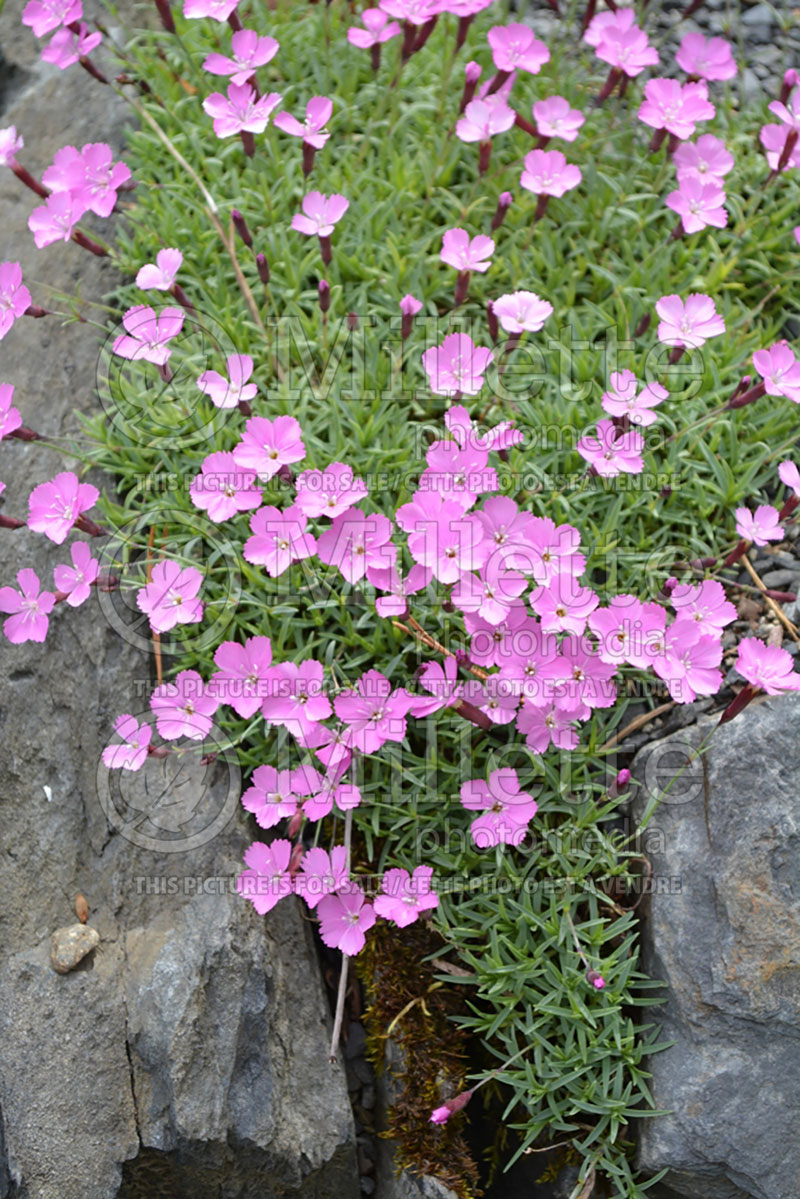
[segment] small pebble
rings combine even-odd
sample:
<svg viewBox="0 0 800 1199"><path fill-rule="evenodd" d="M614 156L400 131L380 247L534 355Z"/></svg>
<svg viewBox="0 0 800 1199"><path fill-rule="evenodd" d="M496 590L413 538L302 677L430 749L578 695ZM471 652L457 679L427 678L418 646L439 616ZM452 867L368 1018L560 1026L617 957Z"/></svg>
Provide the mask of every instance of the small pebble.
<svg viewBox="0 0 800 1199"><path fill-rule="evenodd" d="M100 939L97 930L87 925L79 923L55 931L51 938L51 963L55 971L61 974L66 974L75 968L98 944Z"/></svg>

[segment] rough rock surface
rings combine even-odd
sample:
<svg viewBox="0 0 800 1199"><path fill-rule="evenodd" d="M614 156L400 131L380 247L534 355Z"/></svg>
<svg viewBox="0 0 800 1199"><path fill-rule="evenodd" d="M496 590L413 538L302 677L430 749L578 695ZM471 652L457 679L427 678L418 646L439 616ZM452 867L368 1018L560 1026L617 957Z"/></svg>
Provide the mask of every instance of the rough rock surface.
<svg viewBox="0 0 800 1199"><path fill-rule="evenodd" d="M704 758L690 765L657 809L647 830L655 881L645 921L644 964L649 973L667 983L666 1005L653 1013L663 1025L663 1038L677 1044L651 1058L655 1104L672 1113L641 1122L639 1164L648 1173L669 1167L664 1194L703 1199L795 1199L800 1193L800 1146L796 1136L800 1112L800 856L800 695L786 695L754 703L732 722L715 732ZM707 721L655 744L638 755L633 772L641 784L634 809L640 816L650 795L659 793L712 726Z"/></svg>
<svg viewBox="0 0 800 1199"><path fill-rule="evenodd" d="M83 608L56 607L45 645L4 646L0 684L0 894L0 1199L110 1199L116 1195L204 1199L357 1199L353 1122L342 1069L328 1064L329 1014L307 926L290 903L262 919L230 889L251 836L238 799L236 771L222 763L170 775L165 763L121 780L123 799L106 787L99 759L118 713L146 711L149 664L101 617L94 594ZM120 148L126 109L76 65L63 73L39 61L37 39L19 23L24 0L7 0L0 22L0 126L15 124L26 140L20 160L38 175L64 144L105 140ZM24 423L50 436L78 437L74 408L93 410L97 350L88 326L49 319L20 321L0 344L0 381L12 382ZM36 199L5 169L0 174L0 259L20 260L34 303L65 310L51 289L99 300L115 285L114 270L70 243L36 251L26 223ZM12 439L0 445L1 510L24 518L31 487L66 468L61 456ZM49 958L51 933L70 922L76 893L85 894L101 944L67 976L54 973ZM69 560L67 550L24 528L3 537L2 584L12 583L19 568L32 565L45 587L52 587L52 566ZM186 808L193 844L176 853L174 820L157 820L156 806L180 789L194 800ZM223 812L215 834L203 834L204 809Z"/></svg>

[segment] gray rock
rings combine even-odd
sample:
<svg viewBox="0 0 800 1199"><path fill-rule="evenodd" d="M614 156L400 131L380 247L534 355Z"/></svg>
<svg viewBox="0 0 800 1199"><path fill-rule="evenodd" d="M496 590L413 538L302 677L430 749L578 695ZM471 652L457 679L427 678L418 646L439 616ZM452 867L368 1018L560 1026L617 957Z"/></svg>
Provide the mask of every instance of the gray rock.
<svg viewBox="0 0 800 1199"><path fill-rule="evenodd" d="M797 568L793 569L784 568L767 571L761 578L765 585L769 588L783 590L796 587L800 582L800 575Z"/></svg>
<svg viewBox="0 0 800 1199"><path fill-rule="evenodd" d="M65 974L73 970L99 943L99 935L95 928L79 923L54 931L51 940L51 963L56 973Z"/></svg>
<svg viewBox="0 0 800 1199"><path fill-rule="evenodd" d="M663 1039L677 1044L650 1059L655 1105L671 1113L641 1122L638 1166L648 1174L668 1167L665 1193L702 1199L795 1199L800 1192L800 1150L796 1135L800 1106L800 748L797 735L800 695L786 695L754 703L729 724L717 730L704 757L689 766L658 807L647 829L654 879L645 918L644 965L649 974L666 981L666 1005L655 1012L663 1027ZM633 809L640 819L650 796L659 794L714 725L704 722L652 745L638 755L633 769L640 786Z"/></svg>

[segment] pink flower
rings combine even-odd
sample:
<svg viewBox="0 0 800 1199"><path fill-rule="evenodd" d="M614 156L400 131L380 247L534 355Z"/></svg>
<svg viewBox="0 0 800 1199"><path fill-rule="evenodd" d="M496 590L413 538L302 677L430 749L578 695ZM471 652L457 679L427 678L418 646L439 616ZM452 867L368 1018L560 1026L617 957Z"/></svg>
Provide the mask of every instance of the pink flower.
<svg viewBox="0 0 800 1199"><path fill-rule="evenodd" d="M735 667L739 674L752 686L764 691L767 695L776 695L788 690L800 691L800 675L793 670L794 662L791 655L785 650L777 646L768 646L753 638L745 638L739 643L737 660Z"/></svg>
<svg viewBox="0 0 800 1199"><path fill-rule="evenodd" d="M790 137L794 138L794 132L789 125L784 124L780 125L769 124L763 126L758 136L765 150L768 164L772 170L776 171L783 157L787 141ZM786 171L800 167L800 140L796 140L790 148L788 156L782 169Z"/></svg>
<svg viewBox="0 0 800 1199"><path fill-rule="evenodd" d="M632 429L621 434L611 420L599 420L596 426L597 436L586 435L576 443L577 452L591 465L600 477L611 478L621 473L639 474L643 469L644 436L639 432Z"/></svg>
<svg viewBox="0 0 800 1199"><path fill-rule="evenodd" d="M688 74L701 77L709 81L722 81L734 77L738 71L733 57L730 43L721 37L713 37L706 39L701 33L687 33L684 37L676 56L677 65Z"/></svg>
<svg viewBox="0 0 800 1199"><path fill-rule="evenodd" d="M392 868L384 872L381 885L382 891L374 900L374 909L377 915L390 920L399 927L403 928L415 922L423 911L434 909L438 906L438 896L430 890L433 873L433 867L423 865L415 868L411 876L407 870L400 868Z"/></svg>
<svg viewBox="0 0 800 1199"><path fill-rule="evenodd" d="M330 119L333 108L333 101L327 97L315 96L307 102L305 121L302 123L285 111L278 113L273 122L275 126L291 136L301 137L304 141L318 150L324 146L330 136L325 127Z"/></svg>
<svg viewBox="0 0 800 1199"><path fill-rule="evenodd" d="M540 617L542 630L546 633L558 633L569 632L578 635L584 632L588 615L597 607L599 601L596 593L589 588L580 586L573 575L568 573L554 573L546 586L540 586L531 592L530 601L533 611Z"/></svg>
<svg viewBox="0 0 800 1199"><path fill-rule="evenodd" d="M72 567L58 564L54 569L54 582L57 590L67 594L67 604L72 607L77 607L89 599L91 584L97 580L99 569L99 562L92 557L90 549L86 542L76 540L71 547Z"/></svg>
<svg viewBox="0 0 800 1199"><path fill-rule="evenodd" d="M307 235L330 236L336 223L340 220L349 207L349 202L342 194L334 193L328 196L318 191L312 191L305 196L302 202L303 214L294 214L291 224L292 229Z"/></svg>
<svg viewBox="0 0 800 1199"><path fill-rule="evenodd" d="M472 506L480 493L497 490L497 477L494 469L487 466L489 452L486 448L469 446L462 448L456 440L444 440L431 443L426 455L427 467L420 478L419 487L421 491L436 491L446 499L458 501L464 510Z"/></svg>
<svg viewBox="0 0 800 1199"><path fill-rule="evenodd" d="M578 745L578 736L574 727L575 713L567 711L552 702L546 706L537 706L526 701L517 717L517 729L525 738L527 747L534 753L543 754L551 745L563 750L574 750Z"/></svg>
<svg viewBox="0 0 800 1199"><path fill-rule="evenodd" d="M16 161L16 156L20 150L24 147L24 141L21 135L17 136L16 126L11 126L0 130L0 166L5 166L12 167Z"/></svg>
<svg viewBox="0 0 800 1199"><path fill-rule="evenodd" d="M193 567L181 568L178 563L170 560L161 560L153 566L151 581L137 591L137 605L142 612L148 615L151 629L155 632L167 632L179 624L197 623L202 619L203 603L196 597L204 578L201 572Z"/></svg>
<svg viewBox="0 0 800 1199"><path fill-rule="evenodd" d="M351 466L335 461L323 470L310 470L302 472L297 479L296 505L309 517L324 516L334 518L341 515L351 507L366 498L368 492L363 480L354 476Z"/></svg>
<svg viewBox="0 0 800 1199"><path fill-rule="evenodd" d="M67 25L80 20L83 15L81 0L29 0L22 13L22 24L31 28L37 39L42 37L63 25Z"/></svg>
<svg viewBox="0 0 800 1199"><path fill-rule="evenodd" d="M512 128L515 121L515 113L508 105L503 97L495 94L482 99L474 99L466 105L464 115L456 124L456 135L463 142L470 143L487 141L496 134L504 132Z"/></svg>
<svg viewBox="0 0 800 1199"><path fill-rule="evenodd" d="M389 15L395 17L415 26L422 25L442 11L441 0L380 0L380 8Z"/></svg>
<svg viewBox="0 0 800 1199"><path fill-rule="evenodd" d="M365 28L351 27L347 33L347 38L350 43L358 48L368 49L386 42L400 33L400 25L395 21L389 22L388 16L378 8L368 8L363 11L360 18Z"/></svg>
<svg viewBox="0 0 800 1199"><path fill-rule="evenodd" d="M261 491L256 485L256 472L237 466L232 452L216 452L206 456L201 465L201 473L195 476L190 487L190 498L196 507L207 512L210 519L215 523L230 519L241 512L258 508L262 499Z"/></svg>
<svg viewBox="0 0 800 1199"><path fill-rule="evenodd" d="M579 130L586 120L581 110L573 110L566 99L560 96L553 96L534 103L532 109L538 132L542 137L556 137L569 142L575 141Z"/></svg>
<svg viewBox="0 0 800 1199"><path fill-rule="evenodd" d="M795 497L800 498L800 471L795 463L790 460L787 460L780 463L778 470L779 477L783 483L793 491Z"/></svg>
<svg viewBox="0 0 800 1199"><path fill-rule="evenodd" d="M10 405L14 395L14 386L4 383L0 385L0 441L22 425L22 418L17 408Z"/></svg>
<svg viewBox="0 0 800 1199"><path fill-rule="evenodd" d="M51 480L35 487L29 497L28 527L34 531L43 533L52 541L60 545L83 512L88 511L96 502L99 496L98 489L91 484L79 482L77 476L71 472L61 472Z"/></svg>
<svg viewBox="0 0 800 1199"><path fill-rule="evenodd" d="M530 821L535 816L538 806L530 794L520 791L516 770L506 768L492 771L487 782L476 778L464 784L460 790L461 803L467 810L485 812L471 823L470 830L474 842L480 849L501 844L519 845L525 839Z"/></svg>
<svg viewBox="0 0 800 1199"><path fill-rule="evenodd" d="M579 552L580 534L578 530L569 524L556 525L550 518L534 517L531 524L533 559L532 573L537 584L548 584L555 573L569 573L577 577L584 572L586 561L585 556Z"/></svg>
<svg viewBox="0 0 800 1199"><path fill-rule="evenodd" d="M535 534L535 519L527 512L519 510L516 504L509 497L496 496L486 500L481 511L476 511L475 516L484 528L484 535L491 552L489 563L497 568L526 571L533 569L532 562L537 555L533 548L533 541Z"/></svg>
<svg viewBox="0 0 800 1199"><path fill-rule="evenodd" d="M658 383L647 384L637 395L638 384L634 373L628 370L610 374L610 389L603 394L601 402L603 409L613 417L621 418L627 416L633 424L643 427L651 426L657 419L653 409L669 396L668 391Z"/></svg>
<svg viewBox="0 0 800 1199"><path fill-rule="evenodd" d="M19 263L7 261L0 264L0 340L2 340L18 318L22 316L31 304L31 296L29 291L22 281L22 270Z"/></svg>
<svg viewBox="0 0 800 1199"><path fill-rule="evenodd" d="M399 305L402 316L414 316L422 309L423 303L408 292L401 300Z"/></svg>
<svg viewBox="0 0 800 1199"><path fill-rule="evenodd" d="M294 562L306 559L314 555L317 549L315 538L306 532L307 516L296 503L282 511L273 506L266 506L259 509L250 520L250 527L253 535L246 540L242 553L245 559L251 563L264 565L270 577L278 577Z"/></svg>
<svg viewBox="0 0 800 1199"><path fill-rule="evenodd" d="M659 60L658 52L650 45L646 34L635 22L635 14L632 8L621 8L614 12L606 12L595 15L584 34L583 41L594 47L598 58L631 77L635 77L648 66L656 65Z"/></svg>
<svg viewBox="0 0 800 1199"><path fill-rule="evenodd" d="M213 118L214 132L218 138L225 138L242 132L263 133L267 126L271 114L281 101L282 97L279 93L269 93L258 96L252 85L231 83L227 90L227 97L220 93L213 93L203 101L203 107L206 113Z"/></svg>
<svg viewBox="0 0 800 1199"><path fill-rule="evenodd" d="M686 346L697 349L709 338L725 332L726 328L722 317L716 312L714 301L707 295L700 293L691 293L685 302L674 294L663 297L656 302L656 312L661 319L658 328L658 338L662 343L673 346Z"/></svg>
<svg viewBox="0 0 800 1199"><path fill-rule="evenodd" d="M737 618L736 607L726 599L723 585L714 580L706 580L698 585L682 584L675 587L670 596L670 603L681 619L694 621L701 632L712 636L718 636L724 627Z"/></svg>
<svg viewBox="0 0 800 1199"><path fill-rule="evenodd" d="M199 18L208 17L221 22L227 21L231 14L236 10L239 0L184 0L183 13L184 17L195 19Z"/></svg>
<svg viewBox="0 0 800 1199"><path fill-rule="evenodd" d="M127 332L114 340L112 351L123 358L135 361L144 360L160 366L167 364L172 349L166 344L179 334L183 326L185 313L181 307L165 307L157 317L152 307L144 305L137 305L127 310L123 318L123 325Z"/></svg>
<svg viewBox="0 0 800 1199"><path fill-rule="evenodd" d="M458 443L464 447L468 446L485 450L496 450L507 449L522 442L522 432L513 428L513 422L508 421L502 422L484 434L480 433L463 405L455 405L445 413L444 422L447 428Z"/></svg>
<svg viewBox="0 0 800 1199"><path fill-rule="evenodd" d="M296 419L289 416L279 416L271 420L257 416L247 421L242 439L233 449L234 458L238 466L255 470L261 480L266 481L275 476L283 467L301 461L305 456L305 448L302 439L302 431ZM231 384L237 388L240 384Z"/></svg>
<svg viewBox="0 0 800 1199"><path fill-rule="evenodd" d="M535 293L526 291L518 291L500 296L492 304L493 311L505 331L512 334L520 334L524 331L533 332L539 331L553 311L553 306Z"/></svg>
<svg viewBox="0 0 800 1199"><path fill-rule="evenodd" d="M262 714L268 724L282 724L296 736L296 730L306 734L311 726L331 716L331 704L325 693L324 670L322 663L312 659L307 659L299 663L285 662L274 668L270 681L269 693L262 702Z"/></svg>
<svg viewBox="0 0 800 1199"><path fill-rule="evenodd" d="M89 33L86 23L81 20L77 32L65 27L60 29L54 34L49 43L42 51L41 58L63 70L74 64L82 57L88 56L103 40L100 32Z"/></svg>
<svg viewBox="0 0 800 1199"><path fill-rule="evenodd" d="M580 169L573 164L567 164L564 154L556 150L550 151L538 149L530 152L524 158L524 169L520 180L521 186L537 195L549 195L560 197L580 183L582 177Z"/></svg>
<svg viewBox="0 0 800 1199"><path fill-rule="evenodd" d="M118 188L131 177L131 172L124 162L113 163L113 153L108 143L87 143L79 152L75 147L67 146L56 152L53 165L44 172L42 182L55 193L69 192L73 202L73 218L77 219L85 211L89 210L104 218L110 215L116 203Z"/></svg>
<svg viewBox="0 0 800 1199"><path fill-rule="evenodd" d="M723 207L726 197L723 189L715 179L704 183L695 178L689 177L679 180L679 188L668 195L665 202L667 206L680 215L683 228L685 233L694 233L709 225L719 228L725 227L728 219L727 210Z"/></svg>
<svg viewBox="0 0 800 1199"><path fill-rule="evenodd" d="M149 289L169 291L173 285L178 271L182 265L183 257L181 251L175 248L165 248L158 252L156 259L156 264L147 264L141 267L136 276L136 286L142 290Z"/></svg>
<svg viewBox="0 0 800 1199"><path fill-rule="evenodd" d="M376 917L374 907L365 901L364 893L357 884L350 884L346 887L342 887L336 894L323 897L319 904L318 911L320 922L320 935L324 943L331 948L337 948L349 957L358 954L365 944L365 933L374 925Z"/></svg>
<svg viewBox="0 0 800 1199"><path fill-rule="evenodd" d="M522 70L536 75L551 56L545 45L535 37L532 29L526 25L515 23L504 26L494 26L488 31L487 38L492 54L494 64L498 71L507 71Z"/></svg>
<svg viewBox="0 0 800 1199"><path fill-rule="evenodd" d="M334 518L331 527L320 536L317 543L317 555L323 563L337 567L347 581L354 585L364 577L368 567L388 569L396 559L396 548L391 542L393 524L387 517L379 514L367 515L357 506Z"/></svg>
<svg viewBox="0 0 800 1199"><path fill-rule="evenodd" d="M510 606L507 617L496 626L474 614L466 614L465 626L470 638L469 658L474 664L486 668L496 665L519 671L520 682L526 673L526 658L537 653L542 643L538 622L531 617L522 602ZM547 638L548 643L555 645L554 639ZM517 692L522 693L520 685Z"/></svg>
<svg viewBox="0 0 800 1199"><path fill-rule="evenodd" d="M232 33L232 57L227 57L218 53L212 53L202 62L203 69L216 76L231 76L231 82L237 85L245 84L254 74L257 68L270 62L279 51L279 44L274 38L267 36L261 37L254 31L242 29Z"/></svg>
<svg viewBox="0 0 800 1199"><path fill-rule="evenodd" d="M783 396L795 403L800 403L800 364L786 341L779 341L768 349L758 351L753 354L753 365L764 381L766 394Z"/></svg>
<svg viewBox="0 0 800 1199"><path fill-rule="evenodd" d="M751 542L758 546L763 546L772 541L781 541L784 537L784 532L779 519L778 510L770 505L759 505L754 514L744 507L735 509L736 523L736 528L741 538Z"/></svg>
<svg viewBox="0 0 800 1199"><path fill-rule="evenodd" d="M780 121L795 131L800 131L800 88L796 88L791 92L787 105L777 101L772 101L768 106L769 110L779 117Z"/></svg>
<svg viewBox="0 0 800 1199"><path fill-rule="evenodd" d="M470 239L466 229L456 228L445 232L443 236L443 245L440 254L441 261L460 271L476 271L482 273L489 269L495 246L494 240L482 234Z"/></svg>
<svg viewBox="0 0 800 1199"><path fill-rule="evenodd" d="M528 582L519 572L505 568L501 553L494 553L495 562L490 558L487 564L483 566L479 576L469 573L462 574L453 587L450 600L462 611L477 614L489 623L495 625L502 623L508 616L511 609L527 587Z"/></svg>
<svg viewBox="0 0 800 1199"><path fill-rule="evenodd" d="M49 623L48 616L55 603L55 597L52 593L45 591L40 592L39 578L31 568L24 568L17 573L19 591L11 587L0 588L0 612L10 614L3 626L5 636L12 644L20 644L28 641L43 642L46 637Z"/></svg>
<svg viewBox="0 0 800 1199"><path fill-rule="evenodd" d="M475 345L467 334L452 333L446 336L441 346L431 347L422 354L422 362L428 376L431 389L435 394L450 395L457 393L474 396L479 393L484 384L483 374L495 357L491 350Z"/></svg>
<svg viewBox="0 0 800 1199"><path fill-rule="evenodd" d="M262 765L253 770L251 786L241 796L243 807L254 815L260 827L269 828L279 823L282 819L293 816L298 807L298 797L294 790L293 772L285 770L280 772L268 765Z"/></svg>
<svg viewBox="0 0 800 1199"><path fill-rule="evenodd" d="M68 241L72 236L74 226L87 209L80 196L71 192L65 191L50 195L45 204L34 208L28 219L28 227L34 236L34 242L37 248L43 248L59 240Z"/></svg>
<svg viewBox="0 0 800 1199"><path fill-rule="evenodd" d="M666 682L671 697L679 703L693 702L698 695L713 695L722 686L722 674L717 668L722 658L722 645L718 637L702 634L696 622L679 617L666 632L664 654L653 660L653 671Z"/></svg>
<svg viewBox="0 0 800 1199"><path fill-rule="evenodd" d="M380 567L368 566L366 574L368 580L377 590L388 593L376 599L376 610L378 615L384 618L402 616L408 609L407 597L427 586L431 577L431 571L419 565L412 566L405 580L399 573L396 564L389 567Z"/></svg>
<svg viewBox="0 0 800 1199"><path fill-rule="evenodd" d="M152 727L144 722L140 725L136 717L128 714L122 714L115 719L114 728L117 735L122 738L122 744L112 744L103 749L102 758L104 765L109 769L122 769L130 771L138 771L143 765L148 755L148 750L152 736Z"/></svg>
<svg viewBox="0 0 800 1199"><path fill-rule="evenodd" d="M424 696L415 698L409 710L410 714L416 718L422 718L457 704L464 695L464 687L458 680L458 666L454 656L449 655L444 658L443 665L436 661L430 661L424 665L419 675L419 683L429 693L431 698Z"/></svg>
<svg viewBox="0 0 800 1199"><path fill-rule="evenodd" d="M464 573L480 568L487 559L491 547L485 542L483 527L476 518L465 514L459 501L439 499L437 506L430 505L427 515L421 516L413 522L413 531L409 531L408 544L409 552L414 560L432 571L435 578L447 585L457 582Z"/></svg>
<svg viewBox="0 0 800 1199"><path fill-rule="evenodd" d="M330 855L324 850L316 847L307 851L301 861L299 871L295 878L295 892L303 898L310 908L314 909L326 895L330 895L347 886L349 879L347 867L347 852L345 846L337 845L332 848Z"/></svg>
<svg viewBox="0 0 800 1199"><path fill-rule="evenodd" d="M251 902L258 914L263 915L270 911L284 897L292 893L292 881L288 871L292 852L292 843L285 839L276 839L268 845L262 842L253 842L244 853L244 861L247 868L237 877L236 891Z"/></svg>
<svg viewBox="0 0 800 1199"><path fill-rule="evenodd" d="M694 136L697 122L712 119L716 111L714 105L708 101L707 84L703 82L681 84L675 79L650 79L645 86L645 98L638 111L638 118L649 126L657 130L663 129L682 140Z"/></svg>
<svg viewBox="0 0 800 1199"><path fill-rule="evenodd" d="M673 155L673 161L676 167L679 182L687 178L694 177L703 182L721 181L734 165L734 158L728 151L723 142L711 134L702 134L695 143L684 141L676 149Z"/></svg>
<svg viewBox="0 0 800 1199"><path fill-rule="evenodd" d="M346 738L347 746L364 754L374 754L386 741L402 742L406 733L406 717L415 698L402 688L393 690L390 681L377 670L368 670L358 679L354 687L342 692L334 698L334 709L339 719L349 726Z"/></svg>
<svg viewBox="0 0 800 1199"><path fill-rule="evenodd" d="M174 682L162 684L153 691L150 703L151 709L156 718L158 734L165 740L174 740L184 736L193 740L203 740L211 730L213 717L219 705L220 701L213 688L206 687L200 675L195 670L184 670L177 675Z"/></svg>
<svg viewBox="0 0 800 1199"><path fill-rule="evenodd" d="M265 636L255 636L246 639L244 646L230 641L223 642L214 653L214 661L218 669L209 682L209 690L213 690L221 702L231 705L239 716L248 719L260 708L263 700L270 692L272 652L270 638Z"/></svg>
<svg viewBox="0 0 800 1199"><path fill-rule="evenodd" d="M520 706L520 697L515 683L501 673L489 675L478 694L472 697L476 705L495 724L510 724L514 719Z"/></svg>
<svg viewBox="0 0 800 1199"><path fill-rule="evenodd" d="M247 382L253 374L253 359L247 354L233 354L226 359L228 379L213 370L206 371L198 377L197 384L198 388L208 395L215 407L222 409L231 409L238 406L242 401L246 402L256 397L258 386ZM285 421L294 418L277 418ZM273 423L264 420L264 424L270 425ZM238 465L247 465L242 463L237 460ZM255 423L251 421L246 428Z"/></svg>

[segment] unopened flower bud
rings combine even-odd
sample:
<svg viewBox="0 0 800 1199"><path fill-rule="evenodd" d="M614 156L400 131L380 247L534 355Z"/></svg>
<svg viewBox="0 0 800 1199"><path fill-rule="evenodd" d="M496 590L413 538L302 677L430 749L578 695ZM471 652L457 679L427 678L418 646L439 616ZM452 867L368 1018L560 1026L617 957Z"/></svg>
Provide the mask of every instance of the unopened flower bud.
<svg viewBox="0 0 800 1199"><path fill-rule="evenodd" d="M512 193L506 191L500 194L497 205L491 224L491 230L494 231L501 226L505 218L507 212L512 203L513 199Z"/></svg>
<svg viewBox="0 0 800 1199"><path fill-rule="evenodd" d="M155 4L159 14L163 26L166 31L170 33L175 33L176 29L170 6L167 0L155 0Z"/></svg>
<svg viewBox="0 0 800 1199"><path fill-rule="evenodd" d="M444 1124L449 1118L452 1115L464 1108L472 1097L473 1092L470 1089L461 1093L453 1099L446 1100L444 1104L433 1111L430 1117L430 1122L438 1124Z"/></svg>
<svg viewBox="0 0 800 1199"><path fill-rule="evenodd" d="M599 990L604 988L606 984L603 976L596 971L589 968L586 973L587 982L591 984L595 988Z"/></svg>
<svg viewBox="0 0 800 1199"><path fill-rule="evenodd" d="M800 81L800 76L796 70L791 68L785 72L779 97L779 103L786 104L794 88Z"/></svg>
<svg viewBox="0 0 800 1199"><path fill-rule="evenodd" d="M349 331L354 332L358 327L359 322L357 314L353 312L348 313L346 320L347 322L347 327Z"/></svg>
<svg viewBox="0 0 800 1199"><path fill-rule="evenodd" d="M642 337L651 324L652 314L648 312L642 317L637 325L633 335L634 339Z"/></svg>
<svg viewBox="0 0 800 1199"><path fill-rule="evenodd" d="M627 790L630 784L631 778L631 773L629 769L623 769L618 772L616 777L609 788L608 793L610 799L614 799Z"/></svg>
<svg viewBox="0 0 800 1199"><path fill-rule="evenodd" d="M231 215L233 224L237 232L244 243L248 248L252 248L253 242L248 226L243 216L237 209L233 209Z"/></svg>
<svg viewBox="0 0 800 1199"><path fill-rule="evenodd" d="M495 314L492 302L488 300L487 305L487 318L490 338L496 346L499 334L499 323Z"/></svg>
<svg viewBox="0 0 800 1199"><path fill-rule="evenodd" d="M297 835L302 824L303 816L302 808L298 808L291 818L287 831L287 835L290 840L294 839Z"/></svg>
<svg viewBox="0 0 800 1199"><path fill-rule="evenodd" d="M256 256L256 264L260 280L266 286L270 280L270 271L268 261L266 257L263 253L258 253Z"/></svg>
<svg viewBox="0 0 800 1199"><path fill-rule="evenodd" d="M330 287L326 280L320 280L318 287L318 296L319 306L322 313L326 314L330 307Z"/></svg>
<svg viewBox="0 0 800 1199"><path fill-rule="evenodd" d="M671 576L666 579L661 588L661 593L665 598L669 598L677 585L678 587L678 580L676 576Z"/></svg>

